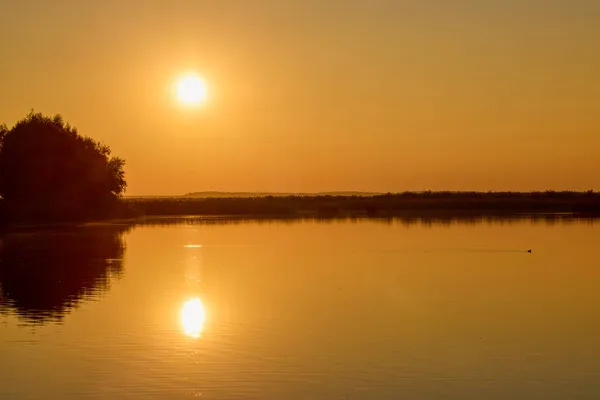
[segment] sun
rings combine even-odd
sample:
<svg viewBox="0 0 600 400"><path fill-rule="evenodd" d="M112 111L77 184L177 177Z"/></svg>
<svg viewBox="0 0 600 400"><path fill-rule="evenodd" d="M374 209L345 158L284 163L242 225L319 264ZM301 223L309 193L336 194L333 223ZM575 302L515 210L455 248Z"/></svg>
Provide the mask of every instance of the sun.
<svg viewBox="0 0 600 400"><path fill-rule="evenodd" d="M207 100L208 94L207 86L205 81L201 76L194 74L188 74L178 79L176 85L176 96L179 102L188 106L194 106L202 104Z"/></svg>

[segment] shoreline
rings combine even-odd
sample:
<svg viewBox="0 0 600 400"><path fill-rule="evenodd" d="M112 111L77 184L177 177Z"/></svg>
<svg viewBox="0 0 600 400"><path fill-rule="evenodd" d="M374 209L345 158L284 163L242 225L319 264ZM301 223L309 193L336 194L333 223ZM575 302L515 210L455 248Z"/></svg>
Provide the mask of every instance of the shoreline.
<svg viewBox="0 0 600 400"><path fill-rule="evenodd" d="M506 192L481 193L477 192L410 192L369 196L333 196L329 195L299 196L225 197L190 198L186 197L169 197L145 199L123 199L123 206L137 216L164 216L195 215L269 217L306 217L360 216L377 217L447 215L451 216L476 215L553 214L565 213L592 216L600 216L600 193L591 191L587 192L549 192L528 193Z"/></svg>
<svg viewBox="0 0 600 400"><path fill-rule="evenodd" d="M548 192L409 192L368 196L360 195L304 195L248 197L209 197L201 198L179 197L122 198L112 215L100 220L83 220L66 222L34 223L0 223L0 233L39 230L48 230L87 226L147 224L156 221L191 219L207 221L242 220L363 219L434 220L447 221L451 220L496 219L543 219L555 221L559 219L600 219L600 192Z"/></svg>

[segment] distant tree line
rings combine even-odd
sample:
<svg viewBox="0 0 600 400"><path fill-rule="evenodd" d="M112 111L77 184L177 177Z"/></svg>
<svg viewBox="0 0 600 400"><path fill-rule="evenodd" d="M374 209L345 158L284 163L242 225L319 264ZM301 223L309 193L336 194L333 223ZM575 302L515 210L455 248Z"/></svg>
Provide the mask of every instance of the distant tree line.
<svg viewBox="0 0 600 400"><path fill-rule="evenodd" d="M154 216L195 215L298 216L360 216L381 217L401 215L503 215L523 213L573 213L583 215L600 215L600 192L590 191L584 192L564 191L526 192L409 192L371 196L271 196L247 198L179 198L175 197L143 199L127 199L128 206L140 215Z"/></svg>

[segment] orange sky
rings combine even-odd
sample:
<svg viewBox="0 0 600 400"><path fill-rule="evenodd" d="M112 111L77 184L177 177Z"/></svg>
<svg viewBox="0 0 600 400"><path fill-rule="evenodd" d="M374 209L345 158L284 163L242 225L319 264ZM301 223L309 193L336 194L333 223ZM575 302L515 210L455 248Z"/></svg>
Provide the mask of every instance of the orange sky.
<svg viewBox="0 0 600 400"><path fill-rule="evenodd" d="M127 159L128 195L184 193L203 190L307 192L337 190L386 191L421 190L489 190L600 189L600 2L595 0L413 0L365 1L352 0L144 1L8 0L0 2L0 121L11 126L32 108L46 114L60 113L82 133L110 144L114 153ZM202 109L182 109L170 91L175 78L189 69L201 73L209 84L209 101Z"/></svg>

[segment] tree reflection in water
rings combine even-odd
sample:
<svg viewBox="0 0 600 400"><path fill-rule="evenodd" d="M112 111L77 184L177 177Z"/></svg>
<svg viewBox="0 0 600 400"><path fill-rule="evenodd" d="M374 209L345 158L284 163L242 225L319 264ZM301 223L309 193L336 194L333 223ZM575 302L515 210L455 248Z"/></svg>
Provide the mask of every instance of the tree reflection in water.
<svg viewBox="0 0 600 400"><path fill-rule="evenodd" d="M108 290L113 282L121 277L123 272L123 259L125 248L124 233L130 228L125 225L104 225L106 226L86 227L59 230L5 234L0 240L0 313L19 315L25 322L40 324L52 321L59 321L82 301L97 299L102 293Z"/></svg>

